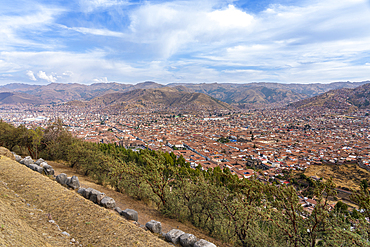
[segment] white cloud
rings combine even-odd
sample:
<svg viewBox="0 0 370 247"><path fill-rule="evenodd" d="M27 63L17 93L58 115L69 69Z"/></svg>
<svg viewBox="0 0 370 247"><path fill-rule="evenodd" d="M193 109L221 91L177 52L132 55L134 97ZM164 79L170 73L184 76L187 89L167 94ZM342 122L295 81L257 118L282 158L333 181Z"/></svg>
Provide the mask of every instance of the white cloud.
<svg viewBox="0 0 370 247"><path fill-rule="evenodd" d="M109 82L107 78L108 77L103 77L101 78L97 78L93 79L93 82L96 83L108 83Z"/></svg>
<svg viewBox="0 0 370 247"><path fill-rule="evenodd" d="M217 22L221 27L226 28L242 28L251 26L254 18L250 15L236 8L232 5L229 5L227 9L223 10L216 10L212 12L208 13L208 18L213 21Z"/></svg>
<svg viewBox="0 0 370 247"><path fill-rule="evenodd" d="M30 80L34 81L38 81L37 80L35 77L33 72L29 70L26 72L26 74Z"/></svg>
<svg viewBox="0 0 370 247"><path fill-rule="evenodd" d="M217 43L219 45L229 42L234 42L249 34L253 28L254 24L254 17L230 4L226 9L216 10L212 9L212 6L207 5L201 6L190 6L181 2L153 4L147 4L140 7L130 15L131 24L129 28L132 32L130 41L137 43L144 43L153 46L153 50L160 52L162 59L166 59L179 52L190 52L194 50L203 49L205 44L206 49L211 48Z"/></svg>
<svg viewBox="0 0 370 247"><path fill-rule="evenodd" d="M58 25L61 27L66 29L71 30L85 34L99 35L102 36L121 37L121 38L125 36L123 33L119 32L112 31L105 29L86 28L84 27L69 27L62 25Z"/></svg>
<svg viewBox="0 0 370 247"><path fill-rule="evenodd" d="M58 15L66 10L43 7L38 3L23 14L15 15L0 15L0 72L24 76L25 71L40 71L39 81L78 82L88 83L106 80L128 82L136 82L144 80L155 80L163 83L176 81L183 82L208 82L212 81L235 82L244 82L264 80L287 82L331 81L344 79L353 80L369 80L369 66L368 59L370 39L370 12L368 0L324 0L300 1L300 5L270 5L267 10L253 14L233 4L225 5L225 1L216 0L202 1L147 1L125 9L129 2L114 0L80 0L80 6L85 13L78 13L79 9L73 9L73 16L78 14L79 19L70 19L70 15ZM97 35L91 39L87 35Z"/></svg>
<svg viewBox="0 0 370 247"><path fill-rule="evenodd" d="M60 9L40 7L36 5L32 12L21 15L0 15L0 50L7 50L11 49L15 46L23 46L27 48L34 47L45 47L43 48L54 46L49 44L35 42L35 41L21 37L20 32L28 32L34 35L48 30L48 26L53 24L54 19L56 15L60 14L64 10Z"/></svg>
<svg viewBox="0 0 370 247"><path fill-rule="evenodd" d="M98 9L104 8L108 8L114 6L125 5L129 5L129 3L128 1L116 0L82 0L78 1L80 2L81 11L86 12L91 12Z"/></svg>
<svg viewBox="0 0 370 247"><path fill-rule="evenodd" d="M43 79L49 82L56 82L57 79L52 75L46 75L46 73L42 71L39 71L37 74L37 76L41 79Z"/></svg>

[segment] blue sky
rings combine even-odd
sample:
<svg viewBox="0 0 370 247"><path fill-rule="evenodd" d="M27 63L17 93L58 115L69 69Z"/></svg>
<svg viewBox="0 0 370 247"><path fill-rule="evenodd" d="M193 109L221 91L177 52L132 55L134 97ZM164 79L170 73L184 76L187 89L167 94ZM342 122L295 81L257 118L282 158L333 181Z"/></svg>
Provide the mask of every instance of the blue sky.
<svg viewBox="0 0 370 247"><path fill-rule="evenodd" d="M220 82L243 83L263 81L289 83L299 83L370 80L370 0L261 0L229 1L209 0L197 1L187 0L177 1L79 0L72 1L42 0L2 0L0 4L0 85L16 82L32 84L67 83L75 82L88 84L102 82L136 83L149 80L164 84L177 82L186 83Z"/></svg>

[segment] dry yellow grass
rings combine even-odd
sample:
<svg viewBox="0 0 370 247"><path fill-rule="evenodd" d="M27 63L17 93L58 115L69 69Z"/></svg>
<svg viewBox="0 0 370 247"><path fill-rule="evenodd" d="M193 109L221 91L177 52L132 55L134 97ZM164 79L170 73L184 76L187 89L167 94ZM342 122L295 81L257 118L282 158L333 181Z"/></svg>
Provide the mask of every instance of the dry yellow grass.
<svg viewBox="0 0 370 247"><path fill-rule="evenodd" d="M360 188L360 182L365 179L370 180L370 172L362 168L355 164L333 165L325 164L327 165L313 165L309 166L306 170L304 174L307 176L314 176L325 179L333 178L333 182L339 187L345 187L350 189L359 190Z"/></svg>
<svg viewBox="0 0 370 247"><path fill-rule="evenodd" d="M1 215L0 220L0 242L1 246L54 246L64 246L73 238L84 246L170 246L169 244L124 219L114 211L105 209L83 198L74 191L69 190L47 177L35 172L20 164L3 156L0 156L0 179L4 185L0 186L0 211ZM55 229L56 225L48 222L51 217L59 226L61 230L69 233L71 237L65 238L58 229ZM11 210L13 206L17 210ZM27 206L30 210L24 210Z"/></svg>

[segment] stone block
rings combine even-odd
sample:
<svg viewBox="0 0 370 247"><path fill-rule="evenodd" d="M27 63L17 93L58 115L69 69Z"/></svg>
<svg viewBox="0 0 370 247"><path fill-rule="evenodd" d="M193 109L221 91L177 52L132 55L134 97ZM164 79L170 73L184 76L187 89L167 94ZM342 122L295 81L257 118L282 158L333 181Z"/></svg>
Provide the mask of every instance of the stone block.
<svg viewBox="0 0 370 247"><path fill-rule="evenodd" d="M46 162L41 158L39 158L36 162L35 160L35 164L39 165L40 167L41 163Z"/></svg>
<svg viewBox="0 0 370 247"><path fill-rule="evenodd" d="M87 199L89 199L92 191L94 190L92 188L88 188L84 190L86 191L83 192L83 196Z"/></svg>
<svg viewBox="0 0 370 247"><path fill-rule="evenodd" d="M86 189L82 187L80 187L77 192L79 194L82 196L84 195Z"/></svg>
<svg viewBox="0 0 370 247"><path fill-rule="evenodd" d="M127 219L128 220L138 221L138 215L137 211L130 209L126 209L122 211L121 215Z"/></svg>
<svg viewBox="0 0 370 247"><path fill-rule="evenodd" d="M119 207L115 207L114 209L117 213L121 215L122 211Z"/></svg>
<svg viewBox="0 0 370 247"><path fill-rule="evenodd" d="M44 171L45 175L54 175L54 173L55 173L53 168L51 168L53 167L49 165L45 162L42 162L40 165L40 167L42 167Z"/></svg>
<svg viewBox="0 0 370 247"><path fill-rule="evenodd" d="M112 198L105 196L106 197L102 198L100 204L104 207L110 209L114 208L116 205L115 200Z"/></svg>
<svg viewBox="0 0 370 247"><path fill-rule="evenodd" d="M180 244L184 247L193 247L193 246L197 240L197 238L192 234L186 233L182 235L181 235L179 240Z"/></svg>
<svg viewBox="0 0 370 247"><path fill-rule="evenodd" d="M66 184L67 180L68 179L66 174L64 173L62 173L57 176L56 177L56 181L61 184L64 185Z"/></svg>
<svg viewBox="0 0 370 247"><path fill-rule="evenodd" d="M202 239L198 241L194 244L194 247L217 247L216 245L203 239Z"/></svg>
<svg viewBox="0 0 370 247"><path fill-rule="evenodd" d="M185 234L184 232L178 229L174 229L170 230L170 231L166 233L165 237L166 241L170 242L174 244L178 244L179 242L180 237L184 234Z"/></svg>
<svg viewBox="0 0 370 247"><path fill-rule="evenodd" d="M160 234L162 231L162 229L161 222L155 221L156 220L152 220L150 221L145 224L146 228L148 228L151 232Z"/></svg>
<svg viewBox="0 0 370 247"><path fill-rule="evenodd" d="M105 197L105 194L97 190L93 189L90 193L89 199L93 202L99 204L100 204L101 200Z"/></svg>
<svg viewBox="0 0 370 247"><path fill-rule="evenodd" d="M78 189L80 187L80 183L77 176L72 176L72 177L67 179L66 184L69 188L76 189Z"/></svg>

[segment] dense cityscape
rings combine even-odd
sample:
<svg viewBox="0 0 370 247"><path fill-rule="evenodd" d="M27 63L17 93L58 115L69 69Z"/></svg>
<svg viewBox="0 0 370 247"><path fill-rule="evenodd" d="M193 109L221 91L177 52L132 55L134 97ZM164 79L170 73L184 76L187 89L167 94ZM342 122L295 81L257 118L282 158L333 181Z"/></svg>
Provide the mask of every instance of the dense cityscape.
<svg viewBox="0 0 370 247"><path fill-rule="evenodd" d="M347 114L333 110L306 110L288 109L266 110L252 110L233 112L225 110L211 113L186 114L166 113L120 113L105 114L98 109L82 111L78 108L67 106L57 107L30 107L25 109L13 107L2 107L1 112L1 118L5 121L17 125L24 124L27 128L45 127L58 118L62 120L66 128L76 137L90 142L101 143L112 143L136 150L141 149L160 150L166 152L173 152L178 156L182 155L194 168L199 165L206 170L217 166L222 169L226 167L240 178L247 178L254 175L267 175L273 178L284 170L304 170L312 164L325 163L339 164L347 162L359 162L365 166L369 165L369 115L367 110L358 111L353 114ZM256 173L247 162L251 159L257 161L257 168L263 170Z"/></svg>

